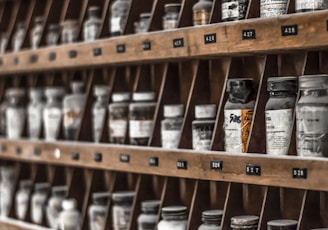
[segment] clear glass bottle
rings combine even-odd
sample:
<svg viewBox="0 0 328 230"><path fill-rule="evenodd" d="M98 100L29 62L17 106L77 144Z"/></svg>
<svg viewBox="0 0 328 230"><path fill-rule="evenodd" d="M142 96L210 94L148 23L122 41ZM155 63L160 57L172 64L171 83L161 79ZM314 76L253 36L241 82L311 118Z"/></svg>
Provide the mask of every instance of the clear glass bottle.
<svg viewBox="0 0 328 230"><path fill-rule="evenodd" d="M295 11L298 12L307 12L311 11L324 10L328 9L328 0L295 0Z"/></svg>
<svg viewBox="0 0 328 230"><path fill-rule="evenodd" d="M223 213L224 213L223 210L208 210L202 212L202 220L203 224L199 226L198 230L221 230L221 224Z"/></svg>
<svg viewBox="0 0 328 230"><path fill-rule="evenodd" d="M100 27L102 23L102 21L100 17L100 8L97 6L92 6L88 8L88 12L87 13L88 17L83 26L83 38L85 42L92 41L96 40L99 36L100 34Z"/></svg>
<svg viewBox="0 0 328 230"><path fill-rule="evenodd" d="M48 27L48 29L46 37L46 42L47 46L51 47L52 46L56 46L59 40L60 32L60 26L57 24L50 24Z"/></svg>
<svg viewBox="0 0 328 230"><path fill-rule="evenodd" d="M21 49L23 45L25 35L26 31L26 26L24 22L19 22L17 25L16 30L13 36L12 41L12 47L14 52L19 52Z"/></svg>
<svg viewBox="0 0 328 230"><path fill-rule="evenodd" d="M279 220L274 220L267 222L267 229L270 230L295 230L297 229L298 221L286 219L281 219Z"/></svg>
<svg viewBox="0 0 328 230"><path fill-rule="evenodd" d="M249 0L224 0L222 1L221 10L221 17L222 21L233 21L245 19L249 3Z"/></svg>
<svg viewBox="0 0 328 230"><path fill-rule="evenodd" d="M273 77L268 79L267 85L267 89L270 93L270 97L266 104L265 110L266 132L266 153L270 155L288 155L288 151L293 127L293 117L295 106L297 93L298 89L297 84L297 77Z"/></svg>
<svg viewBox="0 0 328 230"><path fill-rule="evenodd" d="M154 123L154 114L156 106L155 97L155 92L133 92L133 102L129 106L129 128L130 144L135 145L141 145L145 146L148 145L148 141L152 134Z"/></svg>
<svg viewBox="0 0 328 230"><path fill-rule="evenodd" d="M256 94L254 88L254 83L253 79L245 78L238 79L229 79L227 85L226 91L229 93L229 97L225 105L224 110L224 122L225 144L225 151L231 153L243 153L247 151L247 146L249 134L251 128Z"/></svg>
<svg viewBox="0 0 328 230"><path fill-rule="evenodd" d="M129 0L115 0L111 6L110 11L110 20L109 22L110 26L110 30L111 36L118 36L123 35L125 26L127 21L129 11L131 3L131 1Z"/></svg>
<svg viewBox="0 0 328 230"><path fill-rule="evenodd" d="M89 221L89 230L105 230L106 228L106 224L108 213L110 197L110 193L106 192L100 192L102 193L97 192L99 193L93 193L92 196L93 203L89 207L88 211Z"/></svg>
<svg viewBox="0 0 328 230"><path fill-rule="evenodd" d="M5 92L5 97L3 101L0 106L0 127L1 135L3 136L7 136L7 120L6 113L9 102L9 94L8 96L9 91L7 89Z"/></svg>
<svg viewBox="0 0 328 230"><path fill-rule="evenodd" d="M77 42L79 33L79 22L76 20L72 19L68 19L68 20L63 21L61 25L62 26L61 39L61 43L64 44L69 44Z"/></svg>
<svg viewBox="0 0 328 230"><path fill-rule="evenodd" d="M93 141L97 143L101 141L101 138L103 133L103 129L105 125L105 123L107 108L109 101L110 88L108 86L104 85L97 85L95 86L94 87L94 95L96 99L95 103L93 104L92 113L93 135Z"/></svg>
<svg viewBox="0 0 328 230"><path fill-rule="evenodd" d="M60 225L60 229L65 230L79 230L81 229L82 219L81 213L77 210L77 201L74 199L64 199L62 203L62 210L59 216Z"/></svg>
<svg viewBox="0 0 328 230"><path fill-rule="evenodd" d="M42 224L44 216L44 210L48 196L50 185L49 183L36 183L35 185L34 192L31 199L31 219L33 223L38 224Z"/></svg>
<svg viewBox="0 0 328 230"><path fill-rule="evenodd" d="M66 186L55 186L53 187L52 188L52 194L48 201L46 209L46 218L48 226L53 229L59 229L59 215L62 209L62 203L65 198L66 198L68 191L68 187Z"/></svg>
<svg viewBox="0 0 328 230"><path fill-rule="evenodd" d="M23 134L26 117L26 111L24 98L25 96L25 91L24 89L16 88L11 88L9 89L8 90L8 103L6 111L7 129L7 137L10 139L17 139L21 138Z"/></svg>
<svg viewBox="0 0 328 230"><path fill-rule="evenodd" d="M44 98L44 93L42 89L40 88L31 88L29 91L30 102L28 106L28 134L31 139L39 139L41 134L42 126L42 120L43 110L45 105Z"/></svg>
<svg viewBox="0 0 328 230"><path fill-rule="evenodd" d="M129 104L131 96L131 94L127 92L123 92L119 93L113 93L112 96L112 102L108 107L109 114L108 118L109 140L110 143L120 144L124 144L127 136L128 125L129 113Z"/></svg>
<svg viewBox="0 0 328 230"><path fill-rule="evenodd" d="M231 229L234 230L245 230L243 229L252 230L257 230L258 228L259 217L258 216L246 215L244 216L236 216L231 218Z"/></svg>
<svg viewBox="0 0 328 230"><path fill-rule="evenodd" d="M183 122L184 106L181 104L177 105L164 105L164 120L162 120L161 125L161 139L162 147L165 148L178 148L181 136L181 130Z"/></svg>
<svg viewBox="0 0 328 230"><path fill-rule="evenodd" d="M0 216L4 217L8 217L11 209L14 192L16 177L15 168L8 166L7 167L3 166L4 167L0 167Z"/></svg>
<svg viewBox="0 0 328 230"><path fill-rule="evenodd" d="M126 230L128 229L131 217L132 209L132 204L135 197L135 192L128 191L125 191L121 192L116 192L112 194L112 199L113 203L112 210L112 216L113 230Z"/></svg>
<svg viewBox="0 0 328 230"><path fill-rule="evenodd" d="M65 93L65 92L64 88L60 87L47 87L45 90L45 94L47 98L47 102L43 112L43 122L45 138L48 141L54 141L58 139L59 133L61 127L62 121L62 98L64 97Z"/></svg>
<svg viewBox="0 0 328 230"><path fill-rule="evenodd" d="M36 17L34 21L34 25L30 32L30 36L31 48L33 49L37 49L39 47L43 31L44 25L44 18L42 17Z"/></svg>
<svg viewBox="0 0 328 230"><path fill-rule="evenodd" d="M260 16L261 18L265 18L274 17L287 14L287 12L288 0L274 0L276 1L268 0L261 0L260 3Z"/></svg>
<svg viewBox="0 0 328 230"><path fill-rule="evenodd" d="M188 224L187 215L187 207L183 206L168 206L162 208L162 217L163 219L159 222L157 226L157 230L173 230L171 229L178 230L187 230L187 222Z"/></svg>
<svg viewBox="0 0 328 230"><path fill-rule="evenodd" d="M147 201L143 201L141 204L142 213L139 215L137 220L138 224L138 230L156 230L157 228L158 216L159 208L161 204L162 203L158 200L149 200Z"/></svg>
<svg viewBox="0 0 328 230"><path fill-rule="evenodd" d="M0 36L0 52L1 56L3 54L5 54L8 43L8 34L6 32L2 32Z"/></svg>
<svg viewBox="0 0 328 230"><path fill-rule="evenodd" d="M134 23L134 30L136 34L144 33L148 32L149 27L150 25L152 14L150 13L141 13L140 16L139 21Z"/></svg>
<svg viewBox="0 0 328 230"><path fill-rule="evenodd" d="M15 211L16 217L20 220L25 220L30 201L30 196L32 192L33 184L34 183L30 180L21 180L19 183L19 188L17 192L16 191L15 202Z"/></svg>
<svg viewBox="0 0 328 230"><path fill-rule="evenodd" d="M215 124L215 120L217 111L217 106L213 104L208 104L210 105L196 105L195 108L195 119L192 123L192 148L195 150L210 150L213 133Z"/></svg>
<svg viewBox="0 0 328 230"><path fill-rule="evenodd" d="M195 26L200 25L204 25L209 24L210 20L211 13L213 5L213 4L212 0L199 0L193 7L193 25Z"/></svg>
<svg viewBox="0 0 328 230"><path fill-rule="evenodd" d="M299 89L301 92L301 96L296 106L296 144L298 156L307 157L328 157L328 122L327 118L328 114L328 75L307 75L299 77Z"/></svg>
<svg viewBox="0 0 328 230"><path fill-rule="evenodd" d="M178 28L179 21L180 15L181 4L177 3L172 3L168 4L165 4L164 8L165 12L165 14L163 17L163 30L169 30L173 29Z"/></svg>

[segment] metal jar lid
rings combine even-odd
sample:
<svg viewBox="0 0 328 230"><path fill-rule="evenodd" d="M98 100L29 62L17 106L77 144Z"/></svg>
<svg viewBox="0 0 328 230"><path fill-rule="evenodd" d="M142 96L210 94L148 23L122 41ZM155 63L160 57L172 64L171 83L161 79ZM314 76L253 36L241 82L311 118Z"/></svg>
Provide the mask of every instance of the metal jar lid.
<svg viewBox="0 0 328 230"><path fill-rule="evenodd" d="M179 117L183 116L184 112L184 105L182 104L178 104L174 105L164 105L164 117Z"/></svg>
<svg viewBox="0 0 328 230"><path fill-rule="evenodd" d="M97 205L107 206L109 202L111 194L110 192L95 192L97 193L93 193L92 196L93 203Z"/></svg>
<svg viewBox="0 0 328 230"><path fill-rule="evenodd" d="M163 218L166 217L182 217L186 216L187 212L187 207L185 206L167 206L162 208L162 214Z"/></svg>
<svg viewBox="0 0 328 230"><path fill-rule="evenodd" d="M56 186L52 187L52 195L55 196L62 197L66 197L68 190L68 186L64 186L66 185L62 186Z"/></svg>
<svg viewBox="0 0 328 230"><path fill-rule="evenodd" d="M43 193L42 192L46 193L48 192L50 188L50 184L48 183L36 183L35 186L35 191L39 192Z"/></svg>
<svg viewBox="0 0 328 230"><path fill-rule="evenodd" d="M131 94L128 92L115 92L117 93L113 93L112 96L112 101L115 102L126 102L130 101L131 97Z"/></svg>
<svg viewBox="0 0 328 230"><path fill-rule="evenodd" d="M318 75L308 75L300 76L299 79L299 88L300 90L313 89L324 89L328 88L328 75L322 74Z"/></svg>
<svg viewBox="0 0 328 230"><path fill-rule="evenodd" d="M23 189L27 189L31 190L33 186L33 184L32 180L21 180L19 183L19 187Z"/></svg>
<svg viewBox="0 0 328 230"><path fill-rule="evenodd" d="M164 9L165 7L165 12L168 13L179 13L181 8L181 4L177 3L168 3L170 4L165 4Z"/></svg>
<svg viewBox="0 0 328 230"><path fill-rule="evenodd" d="M94 88L94 96L109 96L110 92L110 87L105 85L95 85Z"/></svg>
<svg viewBox="0 0 328 230"><path fill-rule="evenodd" d="M154 101L155 99L155 92L150 91L148 92L134 92L132 97L133 101L139 102L140 101Z"/></svg>
<svg viewBox="0 0 328 230"><path fill-rule="evenodd" d="M141 21L143 19L147 19L151 18L152 14L153 13L147 12L143 12L145 13L141 13L139 17L140 17Z"/></svg>
<svg viewBox="0 0 328 230"><path fill-rule="evenodd" d="M98 6L90 6L88 9L88 16L92 16L99 17L100 13L100 7Z"/></svg>
<svg viewBox="0 0 328 230"><path fill-rule="evenodd" d="M222 210L207 210L202 212L202 221L207 223L220 224L223 216L224 211Z"/></svg>
<svg viewBox="0 0 328 230"><path fill-rule="evenodd" d="M207 104L205 105L196 105L195 108L195 118L198 119L204 119L215 118L216 116L217 110L217 106L214 104Z"/></svg>
<svg viewBox="0 0 328 230"><path fill-rule="evenodd" d="M44 95L44 92L42 88L30 88L29 91L29 95L30 99L42 99Z"/></svg>
<svg viewBox="0 0 328 230"><path fill-rule="evenodd" d="M24 97L25 95L25 90L21 88L8 88L6 91L6 97Z"/></svg>
<svg viewBox="0 0 328 230"><path fill-rule="evenodd" d="M135 192L131 191L119 191L121 192L116 192L112 194L112 200L117 203L127 203L132 204L133 200L135 196Z"/></svg>
<svg viewBox="0 0 328 230"><path fill-rule="evenodd" d="M245 215L243 216L235 216L231 218L231 225L240 226L250 226L257 225L259 220L259 217L257 216L249 215Z"/></svg>
<svg viewBox="0 0 328 230"><path fill-rule="evenodd" d="M284 219L280 219L278 220L274 220L267 222L267 226L268 230L296 230L298 222L294 220Z"/></svg>
<svg viewBox="0 0 328 230"><path fill-rule="evenodd" d="M141 203L141 208L143 212L148 213L158 213L159 208L161 204L161 201L159 200L146 200Z"/></svg>
<svg viewBox="0 0 328 230"><path fill-rule="evenodd" d="M65 89L62 87L48 87L45 89L45 93L46 97L57 97L59 96L64 97L65 95L64 96L65 92Z"/></svg>
<svg viewBox="0 0 328 230"><path fill-rule="evenodd" d="M267 83L267 91L289 91L297 93L298 87L297 77L291 76L288 77L272 77L268 78Z"/></svg>

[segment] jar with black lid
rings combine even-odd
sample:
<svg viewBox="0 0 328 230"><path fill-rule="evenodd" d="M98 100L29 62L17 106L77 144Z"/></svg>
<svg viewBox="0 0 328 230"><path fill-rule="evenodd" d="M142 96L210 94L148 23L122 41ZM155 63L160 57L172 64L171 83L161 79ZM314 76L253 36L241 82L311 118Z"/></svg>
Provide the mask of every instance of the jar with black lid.
<svg viewBox="0 0 328 230"><path fill-rule="evenodd" d="M123 35L125 26L127 21L129 11L131 3L131 0L115 0L111 6L110 11L110 20L109 22L110 26L110 30L111 36L118 36Z"/></svg>
<svg viewBox="0 0 328 230"><path fill-rule="evenodd" d="M255 104L255 100L256 94L254 88L254 80L249 78L242 78L238 79L229 79L227 85L226 91L229 93L229 97L225 105L224 110L224 122L225 144L225 151L232 153L239 153L246 152L247 144L252 121L253 117L253 112Z"/></svg>
<svg viewBox="0 0 328 230"><path fill-rule="evenodd" d="M123 191L119 192L116 192L112 194L112 199L113 203L112 210L112 217L113 229L116 230L126 230L128 229L132 211L132 204L135 197L135 192L129 191Z"/></svg>
<svg viewBox="0 0 328 230"><path fill-rule="evenodd" d="M204 25L209 24L210 17L213 4L212 0L200 0L195 4L193 6L193 25L195 26L200 25Z"/></svg>
<svg viewBox="0 0 328 230"><path fill-rule="evenodd" d="M173 29L178 28L180 14L181 4L177 3L172 3L168 4L165 4L164 9L165 7L165 14L163 17L163 29L165 30L169 30Z"/></svg>
<svg viewBox="0 0 328 230"><path fill-rule="evenodd" d="M108 192L98 192L92 194L92 199L93 203L89 206L88 210L89 222L89 230L97 230L106 229L106 223L108 211L108 207L110 199L110 193Z"/></svg>
<svg viewBox="0 0 328 230"><path fill-rule="evenodd" d="M312 11L323 10L328 9L328 0L295 0L295 11L298 12L307 12Z"/></svg>
<svg viewBox="0 0 328 230"><path fill-rule="evenodd" d="M202 220L203 224L199 226L198 230L221 230L221 223L223 215L223 210L207 210L202 212Z"/></svg>
<svg viewBox="0 0 328 230"><path fill-rule="evenodd" d="M281 219L279 220L274 220L267 222L267 229L270 230L296 230L298 222L294 220L285 219Z"/></svg>
<svg viewBox="0 0 328 230"><path fill-rule="evenodd" d="M297 84L297 77L272 77L268 79L267 89L270 93L270 97L268 101L265 108L266 132L266 150L267 154L272 155L287 155L291 138L293 126L293 115L295 107L297 93L298 89Z"/></svg>
<svg viewBox="0 0 328 230"><path fill-rule="evenodd" d="M134 30L136 34L145 33L148 31L150 25L152 14L150 13L141 13L138 22L134 22Z"/></svg>
<svg viewBox="0 0 328 230"><path fill-rule="evenodd" d="M139 215L137 220L138 224L138 230L156 230L156 228L158 220L158 214L161 203L159 200L150 200L146 201L143 201L141 204L142 213Z"/></svg>
<svg viewBox="0 0 328 230"><path fill-rule="evenodd" d="M222 1L221 10L221 17L222 21L233 21L245 19L249 3L249 0L224 0Z"/></svg>
<svg viewBox="0 0 328 230"><path fill-rule="evenodd" d="M244 216L236 216L231 218L231 229L234 230L246 230L244 229L251 230L257 230L258 228L259 217L257 216L250 215L246 215Z"/></svg>

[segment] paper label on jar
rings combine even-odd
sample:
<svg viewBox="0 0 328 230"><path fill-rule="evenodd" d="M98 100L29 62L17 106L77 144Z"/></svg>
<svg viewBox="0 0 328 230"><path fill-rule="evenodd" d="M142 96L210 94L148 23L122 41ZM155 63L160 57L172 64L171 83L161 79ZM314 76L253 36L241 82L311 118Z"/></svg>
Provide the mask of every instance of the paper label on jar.
<svg viewBox="0 0 328 230"><path fill-rule="evenodd" d="M178 27L178 20L176 19L165 19L163 26L164 31L165 30L169 30L174 29Z"/></svg>
<svg viewBox="0 0 328 230"><path fill-rule="evenodd" d="M192 133L192 145L194 150L210 150L212 137L213 133L213 129L211 128L212 129L205 128L207 129L201 128L193 128ZM214 123L213 124L214 126Z"/></svg>
<svg viewBox="0 0 328 230"><path fill-rule="evenodd" d="M266 148L267 154L274 155L287 155L289 147L290 141L293 125L293 109L284 109L280 110L269 110L265 111L266 123Z"/></svg>
<svg viewBox="0 0 328 230"><path fill-rule="evenodd" d="M104 108L95 108L97 109L93 109L93 114L92 118L93 124L93 137L95 142L99 142L101 138L103 131L103 129L105 121L106 113L106 109Z"/></svg>
<svg viewBox="0 0 328 230"><path fill-rule="evenodd" d="M45 132L45 136L46 140L56 140L58 137L59 132L61 125L62 116L62 112L61 109L57 108L51 108L49 109L45 109L43 113L44 122Z"/></svg>
<svg viewBox="0 0 328 230"><path fill-rule="evenodd" d="M239 18L239 1L232 1L228 2L222 3L222 20L225 20L231 18Z"/></svg>
<svg viewBox="0 0 328 230"><path fill-rule="evenodd" d="M296 0L295 3L295 10L297 11L306 10L321 9L325 9L326 5L324 0Z"/></svg>
<svg viewBox="0 0 328 230"><path fill-rule="evenodd" d="M99 26L101 25L94 23L92 24L90 24L84 28L84 41L93 41L97 38L99 30Z"/></svg>
<svg viewBox="0 0 328 230"><path fill-rule="evenodd" d="M181 132L180 130L162 130L161 133L162 143L162 147L165 148L173 149L178 148L180 140Z"/></svg>
<svg viewBox="0 0 328 230"><path fill-rule="evenodd" d="M261 13L261 17L271 17L276 16L283 15L287 13L287 0L261 0L261 5L260 11Z"/></svg>
<svg viewBox="0 0 328 230"><path fill-rule="evenodd" d="M17 193L16 198L16 209L15 207L17 218L23 220L25 219L29 203L29 193L24 191L21 191Z"/></svg>
<svg viewBox="0 0 328 230"><path fill-rule="evenodd" d="M25 109L21 108L7 108L6 114L7 120L7 132L8 138L10 138L17 139L22 137L24 127L25 119Z"/></svg>
<svg viewBox="0 0 328 230"><path fill-rule="evenodd" d="M115 120L111 120L110 118L109 123L109 133L111 137L125 137L126 135L128 123L127 120L119 119Z"/></svg>
<svg viewBox="0 0 328 230"><path fill-rule="evenodd" d="M194 11L193 14L193 24L196 25L205 25L209 23L210 16L210 12L208 12L203 10L201 11Z"/></svg>
<svg viewBox="0 0 328 230"><path fill-rule="evenodd" d="M328 107L308 106L301 107L297 107L296 112L296 143L297 151L298 155L303 156L320 157L328 155L328 118L327 120L328 112Z"/></svg>
<svg viewBox="0 0 328 230"><path fill-rule="evenodd" d="M130 120L129 123L129 133L131 138L147 138L151 136L153 128L153 120Z"/></svg>
<svg viewBox="0 0 328 230"><path fill-rule="evenodd" d="M42 122L42 107L29 107L28 110L28 123L29 137L32 138L38 138L40 137Z"/></svg>
<svg viewBox="0 0 328 230"><path fill-rule="evenodd" d="M3 182L0 185L0 216L9 216L11 206L11 202L13 194L13 190L9 183Z"/></svg>
<svg viewBox="0 0 328 230"><path fill-rule="evenodd" d="M125 229L129 226L131 211L131 207L127 206L128 207L120 206L114 206L113 209L113 229Z"/></svg>
<svg viewBox="0 0 328 230"><path fill-rule="evenodd" d="M247 143L250 130L252 121L253 114L253 110L244 109L242 110L224 110L224 120L225 142L225 151L233 153L242 153L246 152Z"/></svg>
<svg viewBox="0 0 328 230"><path fill-rule="evenodd" d="M121 22L121 17L112 17L110 21L111 25L111 29L110 27L111 33L119 32L122 33L123 27L122 29Z"/></svg>

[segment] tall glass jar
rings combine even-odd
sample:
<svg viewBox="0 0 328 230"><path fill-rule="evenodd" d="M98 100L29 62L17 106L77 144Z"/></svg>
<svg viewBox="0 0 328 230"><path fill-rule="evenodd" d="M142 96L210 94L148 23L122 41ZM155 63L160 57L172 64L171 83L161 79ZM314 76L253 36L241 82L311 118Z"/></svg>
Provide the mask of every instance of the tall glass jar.
<svg viewBox="0 0 328 230"><path fill-rule="evenodd" d="M273 77L268 79L268 84L267 89L270 93L270 97L267 103L265 108L266 134L266 153L270 155L287 155L291 138L293 126L293 117L295 106L297 93L298 89L297 84L297 77Z"/></svg>
<svg viewBox="0 0 328 230"><path fill-rule="evenodd" d="M66 186L55 186L53 187L52 188L52 194L48 201L48 202L45 212L46 210L46 217L47 223L49 227L55 229L59 229L59 215L62 209L62 201L66 198L68 191L68 187Z"/></svg>
<svg viewBox="0 0 328 230"><path fill-rule="evenodd" d="M312 11L323 10L328 9L328 0L295 0L295 11L298 12L307 12Z"/></svg>
<svg viewBox="0 0 328 230"><path fill-rule="evenodd" d="M57 24L50 24L48 28L48 29L46 37L46 42L47 46L56 46L58 42L60 34L60 26Z"/></svg>
<svg viewBox="0 0 328 230"><path fill-rule="evenodd" d="M120 93L113 93L112 96L112 102L108 107L109 114L108 118L109 140L110 143L119 144L124 144L127 136L128 127L129 111L129 104L131 95L127 92L122 92Z"/></svg>
<svg viewBox="0 0 328 230"><path fill-rule="evenodd" d="M254 83L253 79L242 78L240 79L232 79L228 80L227 87L226 91L229 93L229 98L225 105L224 110L224 122L225 144L225 151L232 153L242 153L246 152L249 134L251 127L256 94L254 88Z"/></svg>
<svg viewBox="0 0 328 230"><path fill-rule="evenodd" d="M13 197L14 195L15 182L16 178L15 168L8 166L6 167L0 167L0 216L4 217L8 217L11 209Z"/></svg>
<svg viewBox="0 0 328 230"><path fill-rule="evenodd" d="M36 183L35 186L34 192L31 199L31 219L33 223L38 224L42 224L42 223L44 216L44 210L48 196L50 185L49 183Z"/></svg>
<svg viewBox="0 0 328 230"><path fill-rule="evenodd" d="M258 216L246 215L244 216L236 216L231 218L231 229L234 230L257 230L258 228L259 217Z"/></svg>
<svg viewBox="0 0 328 230"><path fill-rule="evenodd" d="M125 191L123 192L116 192L112 194L112 199L113 203L112 210L112 217L113 229L116 230L126 230L128 229L131 217L132 209L132 204L135 197L135 193L130 191Z"/></svg>
<svg viewBox="0 0 328 230"><path fill-rule="evenodd" d="M165 4L164 9L165 7L165 14L163 17L163 30L169 30L173 29L178 28L179 21L180 15L181 4L175 3L171 3L169 4Z"/></svg>
<svg viewBox="0 0 328 230"><path fill-rule="evenodd" d="M159 230L173 230L171 229L178 230L187 230L187 222L188 224L187 217L187 207L183 206L168 206L162 208L162 217L163 219L158 223L157 228Z"/></svg>
<svg viewBox="0 0 328 230"><path fill-rule="evenodd" d="M193 25L195 26L200 25L204 25L209 24L210 20L211 11L213 6L213 4L212 0L199 0L193 7Z"/></svg>
<svg viewBox="0 0 328 230"><path fill-rule="evenodd" d="M82 222L82 218L81 214L77 209L77 201L74 199L64 199L62 203L62 210L59 216L60 228L61 229L66 230L80 230L81 228Z"/></svg>
<svg viewBox="0 0 328 230"><path fill-rule="evenodd" d="M23 134L26 117L26 111L24 98L25 96L25 90L23 89L15 88L11 88L9 89L8 90L8 104L6 112L7 128L7 137L10 139L17 139L21 138Z"/></svg>
<svg viewBox="0 0 328 230"><path fill-rule="evenodd" d="M223 213L224 213L223 210L208 210L202 212L202 220L203 224L199 226L198 230L221 230L221 224Z"/></svg>
<svg viewBox="0 0 328 230"><path fill-rule="evenodd" d="M161 203L159 200L149 200L147 201L143 201L141 204L142 213L139 215L137 220L138 224L138 230L156 230L158 219L158 214Z"/></svg>
<svg viewBox="0 0 328 230"><path fill-rule="evenodd" d="M224 0L222 1L221 10L221 17L222 21L233 21L245 19L249 3L249 0Z"/></svg>
<svg viewBox="0 0 328 230"><path fill-rule="evenodd" d="M28 134L31 139L39 139L41 134L42 124L42 118L43 110L45 105L44 98L44 93L42 89L38 88L31 88L29 91L30 102L28 106Z"/></svg>
<svg viewBox="0 0 328 230"><path fill-rule="evenodd" d="M267 229L270 230L295 230L297 229L298 221L294 220L284 219L280 219L282 220L274 220L267 222Z"/></svg>
<svg viewBox="0 0 328 230"><path fill-rule="evenodd" d="M110 30L111 36L118 36L123 35L125 26L127 21L129 11L131 3L131 1L129 0L115 0L111 6L110 11L110 23L109 21L110 26Z"/></svg>
<svg viewBox="0 0 328 230"><path fill-rule="evenodd" d="M14 52L16 52L20 51L23 45L25 35L26 31L26 26L24 22L19 22L17 25L16 30L13 36L12 41L12 47Z"/></svg>
<svg viewBox="0 0 328 230"><path fill-rule="evenodd" d="M92 113L93 131L93 141L97 143L100 142L103 133L103 129L105 125L106 114L107 108L109 101L110 88L108 86L104 85L98 85L94 86L94 96L96 97L96 101L93 105Z"/></svg>
<svg viewBox="0 0 328 230"><path fill-rule="evenodd" d="M327 118L328 114L328 75L307 75L299 77L299 88L301 92L301 96L296 106L296 139L297 155L304 157L328 157L328 122Z"/></svg>
<svg viewBox="0 0 328 230"><path fill-rule="evenodd" d="M34 25L32 29L31 28L30 36L31 48L34 49L38 48L39 47L42 35L44 26L44 18L42 17L36 17L34 21Z"/></svg>
<svg viewBox="0 0 328 230"><path fill-rule="evenodd" d="M5 54L8 43L8 33L4 32L2 32L0 36L0 52L1 56L3 54Z"/></svg>
<svg viewBox="0 0 328 230"><path fill-rule="evenodd" d="M61 25L62 26L61 41L62 44L69 44L77 42L79 33L79 23L77 20L69 19L64 21L63 21Z"/></svg>
<svg viewBox="0 0 328 230"><path fill-rule="evenodd" d="M148 32L149 27L150 25L152 14L150 13L141 13L140 16L139 21L134 23L134 30L136 34L144 33Z"/></svg>
<svg viewBox="0 0 328 230"><path fill-rule="evenodd" d="M100 28L102 21L100 17L100 8L97 6L92 6L88 8L88 12L87 13L88 17L83 26L83 37L84 41L88 42L89 41L93 41L97 39L99 37L100 33Z"/></svg>
<svg viewBox="0 0 328 230"><path fill-rule="evenodd" d="M25 220L27 213L27 209L28 211L30 197L32 190L33 186L33 182L30 180L23 180L19 182L19 188L17 192L16 191L15 202L15 211L16 217L20 220Z"/></svg>
<svg viewBox="0 0 328 230"><path fill-rule="evenodd" d="M110 193L106 192L98 193L100 192L96 193L93 193L92 196L93 203L89 207L88 211L89 221L89 230L105 230L106 226L106 222L108 213L108 207L110 199Z"/></svg>

